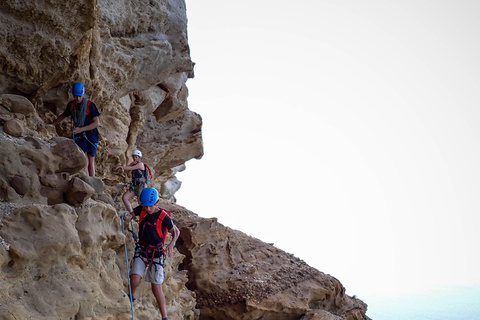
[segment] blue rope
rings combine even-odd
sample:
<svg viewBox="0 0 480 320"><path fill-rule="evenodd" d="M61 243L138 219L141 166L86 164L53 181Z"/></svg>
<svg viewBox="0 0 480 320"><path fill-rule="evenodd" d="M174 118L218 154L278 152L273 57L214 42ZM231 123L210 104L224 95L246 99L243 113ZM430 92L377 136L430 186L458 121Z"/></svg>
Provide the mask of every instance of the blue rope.
<svg viewBox="0 0 480 320"><path fill-rule="evenodd" d="M91 144L94 148L97 148L98 147L98 143L92 143L86 136L85 134L84 136L82 137L86 139L85 140Z"/></svg>
<svg viewBox="0 0 480 320"><path fill-rule="evenodd" d="M132 316L132 320L136 319L134 317L133 299L132 295L130 279L129 272L128 260L127 245L126 241L127 241L125 232L124 221L124 217L125 213L129 213L126 211L124 212L123 212L121 216L122 222L122 229L123 233L125 236L125 242L124 244L126 261L127 275L129 290L129 295L131 306Z"/></svg>
<svg viewBox="0 0 480 320"><path fill-rule="evenodd" d="M123 182L120 186L120 187L117 192L113 200L115 202L116 199L119 193L123 186Z"/></svg>
<svg viewBox="0 0 480 320"><path fill-rule="evenodd" d="M79 136L75 137L75 135L72 129L72 137L74 141L84 138L88 142L96 149L98 147L98 143L92 143L87 137L85 131L83 132L82 136ZM73 103L72 101L74 109L74 113L72 113L72 118L71 116L72 122L72 127L75 128L77 124L79 128L81 124L77 123L79 119L77 117L77 113L76 109L77 105L74 101ZM82 103L83 105L83 101L82 99Z"/></svg>
<svg viewBox="0 0 480 320"><path fill-rule="evenodd" d="M122 182L113 200L115 202L116 199L120 191L125 184L132 184L127 182Z"/></svg>
<svg viewBox="0 0 480 320"><path fill-rule="evenodd" d="M120 191L121 189L122 191L123 186L127 184L131 184L133 183L129 182L122 181L122 185L121 183L120 188L118 188L117 194L116 194L114 199L113 197L113 201L114 203L117 198L118 194Z"/></svg>

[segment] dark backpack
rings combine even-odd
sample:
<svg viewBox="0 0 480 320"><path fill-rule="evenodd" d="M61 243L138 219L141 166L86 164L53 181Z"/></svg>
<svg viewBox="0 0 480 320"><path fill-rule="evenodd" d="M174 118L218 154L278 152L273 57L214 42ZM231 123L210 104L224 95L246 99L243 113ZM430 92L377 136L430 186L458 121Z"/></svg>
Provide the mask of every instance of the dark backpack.
<svg viewBox="0 0 480 320"><path fill-rule="evenodd" d="M162 224L165 217L167 214L170 218L171 217L171 213L165 209L161 209L161 212L156 221L154 225L157 231L158 235L162 238L163 242L165 242L168 232L166 229L162 230ZM139 218L139 226L142 221L145 216L146 216L147 212L145 207L143 207Z"/></svg>
<svg viewBox="0 0 480 320"><path fill-rule="evenodd" d="M132 172L132 179L133 185L149 184L148 183L152 181L153 176L151 170L147 164L143 163L145 168L143 171L139 169L136 170Z"/></svg>

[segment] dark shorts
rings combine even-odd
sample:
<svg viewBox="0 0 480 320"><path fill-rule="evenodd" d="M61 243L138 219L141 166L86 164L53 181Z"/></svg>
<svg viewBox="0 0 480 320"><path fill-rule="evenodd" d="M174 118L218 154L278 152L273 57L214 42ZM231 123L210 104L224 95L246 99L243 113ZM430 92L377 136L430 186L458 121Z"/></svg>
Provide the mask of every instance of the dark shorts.
<svg viewBox="0 0 480 320"><path fill-rule="evenodd" d="M142 183L138 185L131 185L129 189L129 190L134 192L138 198L139 196L140 198L141 193L146 186L144 183Z"/></svg>
<svg viewBox="0 0 480 320"><path fill-rule="evenodd" d="M77 139L75 141L76 143L83 151L84 152L93 157L95 157L97 151L98 141L97 143L93 143L88 140L84 137L83 138Z"/></svg>

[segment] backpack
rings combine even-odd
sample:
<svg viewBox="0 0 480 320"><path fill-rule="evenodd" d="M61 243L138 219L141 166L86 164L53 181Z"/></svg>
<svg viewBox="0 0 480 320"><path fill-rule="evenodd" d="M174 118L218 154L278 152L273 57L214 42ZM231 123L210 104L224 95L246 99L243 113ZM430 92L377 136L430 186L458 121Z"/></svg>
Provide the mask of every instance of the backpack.
<svg viewBox="0 0 480 320"><path fill-rule="evenodd" d="M87 100L86 111L86 113L89 117L90 115L90 105L91 101L89 100ZM70 113L73 113L74 105L74 101L69 102L70 104Z"/></svg>
<svg viewBox="0 0 480 320"><path fill-rule="evenodd" d="M143 175L145 179L145 183L147 184L151 181L153 177L152 172L148 165L145 163L144 162L145 169Z"/></svg>
<svg viewBox="0 0 480 320"><path fill-rule="evenodd" d="M151 181L153 177L152 172L148 165L144 163L143 163L145 168L143 171L139 169L132 171L132 181L133 185L142 185L147 184Z"/></svg>
<svg viewBox="0 0 480 320"><path fill-rule="evenodd" d="M171 217L171 213L165 209L161 209L161 212L159 216L154 225L156 228L158 234L162 239L163 243L166 240L168 232L165 227L165 230L162 230L162 224L165 217L167 214L170 218ZM144 207L143 206L139 219L139 226L143 219L147 214L146 208Z"/></svg>
<svg viewBox="0 0 480 320"><path fill-rule="evenodd" d="M171 217L171 213L166 210L162 209L154 225L158 234L162 240L157 245L151 245L137 241L137 252L143 252L149 263L150 269L154 265L160 264L159 265L163 266L164 261L166 253L163 249L163 245L167 237L168 231L166 228L162 231L162 226L163 220L167 214ZM160 262L154 262L155 253L163 250L163 259L160 259ZM143 219L147 214L145 207L143 207L140 215L139 222L139 226ZM145 226L139 231L140 239L142 236ZM146 221L146 224L152 225L152 224Z"/></svg>

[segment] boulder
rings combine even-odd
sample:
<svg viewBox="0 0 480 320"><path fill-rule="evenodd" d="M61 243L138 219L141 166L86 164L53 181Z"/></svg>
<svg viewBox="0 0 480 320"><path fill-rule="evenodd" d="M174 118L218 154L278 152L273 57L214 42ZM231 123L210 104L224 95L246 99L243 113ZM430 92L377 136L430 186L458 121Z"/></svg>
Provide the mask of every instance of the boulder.
<svg viewBox="0 0 480 320"><path fill-rule="evenodd" d="M4 132L12 136L17 137L21 137L25 136L26 129L24 123L18 119L12 119L7 121L6 121L4 125Z"/></svg>
<svg viewBox="0 0 480 320"><path fill-rule="evenodd" d="M95 192L95 189L85 182L79 178L73 178L70 184L70 188L66 191L65 198L68 203L76 207L81 206L86 203L87 200L90 199Z"/></svg>

